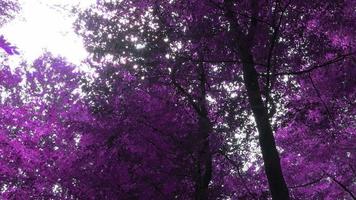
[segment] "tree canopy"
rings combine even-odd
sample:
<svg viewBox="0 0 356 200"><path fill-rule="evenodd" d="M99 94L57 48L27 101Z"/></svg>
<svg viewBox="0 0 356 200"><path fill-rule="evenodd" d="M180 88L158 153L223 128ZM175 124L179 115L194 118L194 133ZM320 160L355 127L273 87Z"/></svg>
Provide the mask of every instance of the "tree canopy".
<svg viewBox="0 0 356 200"><path fill-rule="evenodd" d="M355 52L356 3L351 0L305 1L288 0L276 1L213 0L199 1L124 0L118 1L97 0L96 4L85 10L76 10L75 30L84 39L86 49L90 54L85 63L92 71L85 72L65 59L47 52L33 62L13 66L7 59L18 52L11 42L0 36L0 165L0 198L5 199L122 199L126 200L143 199L247 200L350 199L356 199L356 160L355 87L356 83ZM9 19L18 8L14 2L0 0L0 18Z"/></svg>

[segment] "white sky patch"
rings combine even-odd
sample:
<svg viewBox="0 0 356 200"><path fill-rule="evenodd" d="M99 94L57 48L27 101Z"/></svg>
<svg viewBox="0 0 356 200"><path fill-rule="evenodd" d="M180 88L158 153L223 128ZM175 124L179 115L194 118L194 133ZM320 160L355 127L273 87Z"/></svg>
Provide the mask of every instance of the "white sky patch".
<svg viewBox="0 0 356 200"><path fill-rule="evenodd" d="M0 28L0 34L3 34L7 40L17 47L21 55L26 60L31 62L42 54L46 50L55 55L59 55L65 57L69 61L79 65L81 61L86 58L87 54L81 38L75 34L73 24L75 17L70 11L72 6L83 9L96 2L93 0L19 0L22 9L15 19L6 24Z"/></svg>

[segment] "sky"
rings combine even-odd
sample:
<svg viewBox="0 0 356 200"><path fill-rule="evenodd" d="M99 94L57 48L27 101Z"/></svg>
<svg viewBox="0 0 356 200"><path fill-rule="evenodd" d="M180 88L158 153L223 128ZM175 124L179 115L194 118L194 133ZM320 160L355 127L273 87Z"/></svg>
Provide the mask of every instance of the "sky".
<svg viewBox="0 0 356 200"><path fill-rule="evenodd" d="M7 40L17 47L22 57L26 60L30 62L37 58L46 50L53 53L55 55L59 55L64 57L69 61L75 64L79 64L87 55L81 38L75 34L73 27L73 23L75 20L75 16L71 15L70 10L72 6L75 6L83 9L91 5L96 0L19 0L21 8L20 12L15 19L6 24L0 28L0 34L4 35Z"/></svg>

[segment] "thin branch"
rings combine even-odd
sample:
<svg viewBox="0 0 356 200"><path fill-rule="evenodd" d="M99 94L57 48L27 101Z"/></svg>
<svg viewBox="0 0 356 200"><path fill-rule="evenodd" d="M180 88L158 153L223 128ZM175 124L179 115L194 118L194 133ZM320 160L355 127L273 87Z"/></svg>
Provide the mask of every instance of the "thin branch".
<svg viewBox="0 0 356 200"><path fill-rule="evenodd" d="M298 185L292 186L287 188L293 189L298 188L305 187L315 184L319 182L326 177L323 176L321 177L316 179L309 182Z"/></svg>
<svg viewBox="0 0 356 200"><path fill-rule="evenodd" d="M277 26L273 26L273 33L271 37L271 44L268 52L267 63L267 71L266 90L265 94L266 98L266 106L267 108L270 100L270 93L273 87L273 81L271 84L271 78L270 73L272 65L273 53L278 40L278 36L280 32L280 29L282 25L283 17L285 13L291 2L291 0L287 3L287 4L283 9L279 17ZM272 78L273 78L275 70L272 70Z"/></svg>
<svg viewBox="0 0 356 200"><path fill-rule="evenodd" d="M299 71L289 72L282 72L274 74L277 76L284 75L300 75L304 74L309 73L317 69L325 67L330 65L344 60L345 59L351 57L352 59L354 54L355 56L355 52L350 53L346 54L337 57L331 60L330 60L318 65L315 65L307 69ZM261 76L265 76L265 73L264 75Z"/></svg>
<svg viewBox="0 0 356 200"><path fill-rule="evenodd" d="M333 176L329 175L330 178L336 183L346 192L351 196L353 200L356 200L356 198L354 194L343 184L335 178Z"/></svg>
<svg viewBox="0 0 356 200"><path fill-rule="evenodd" d="M257 17L258 16L250 16L249 14L243 13L236 13L236 14L241 16L255 21L269 26L271 27L272 26L269 22ZM208 2L216 8L222 10L223 12L225 11L224 6L218 3L213 1L214 0L209 0Z"/></svg>
<svg viewBox="0 0 356 200"><path fill-rule="evenodd" d="M191 94L184 89L176 80L175 74L176 74L177 69L175 68L173 68L171 76L171 79L172 83L180 93L182 93L188 100L188 101L198 114L201 114L201 111L198 105L196 104L198 103L195 103L194 99Z"/></svg>
<svg viewBox="0 0 356 200"><path fill-rule="evenodd" d="M187 57L177 57L183 60L185 60L193 62L210 63L226 63L243 64L247 62L243 62L239 60L234 60L226 59L228 60L223 59L219 60L200 59L195 59ZM251 64L261 66L265 66L267 65L263 63L259 63L253 62L254 63L249 63Z"/></svg>
<svg viewBox="0 0 356 200"><path fill-rule="evenodd" d="M330 122L333 124L334 128L336 128L337 127L333 119L332 118L331 112L330 111L328 107L322 98L320 92L316 86L310 74L308 74L308 76L314 89L316 92L318 97L322 103L325 108ZM332 135L334 139L335 137L334 133L333 132Z"/></svg>
<svg viewBox="0 0 356 200"><path fill-rule="evenodd" d="M251 192L246 184L246 183L243 176L242 175L240 170L240 166L227 155L222 151L218 151L218 153L222 155L227 161L237 169L238 175L243 182L243 185L246 190L252 198L257 200L258 199L255 194Z"/></svg>
<svg viewBox="0 0 356 200"><path fill-rule="evenodd" d="M239 64L242 62L238 60L224 60L226 59L218 60L212 60L198 59L194 59L186 57L180 57L180 58L193 62L209 63L234 63Z"/></svg>

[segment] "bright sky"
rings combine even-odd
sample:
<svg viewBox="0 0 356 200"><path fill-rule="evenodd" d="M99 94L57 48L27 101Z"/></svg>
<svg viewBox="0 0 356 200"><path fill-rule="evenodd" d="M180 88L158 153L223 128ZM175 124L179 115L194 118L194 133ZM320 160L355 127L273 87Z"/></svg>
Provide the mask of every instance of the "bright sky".
<svg viewBox="0 0 356 200"><path fill-rule="evenodd" d="M95 0L19 0L22 9L16 18L4 26L0 28L0 34L4 35L8 41L17 46L21 54L27 61L31 61L35 59L39 56L46 50L51 52L55 55L60 55L67 58L71 62L78 64L85 58L87 54L83 46L83 43L79 36L75 34L72 25L76 17L70 14L71 6L74 6L84 8L95 2Z"/></svg>

